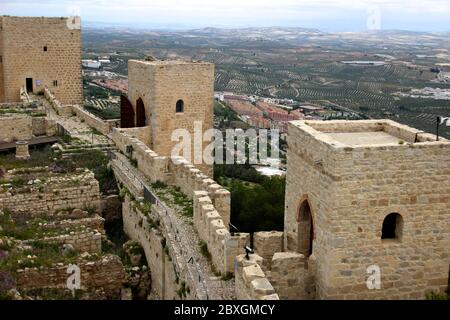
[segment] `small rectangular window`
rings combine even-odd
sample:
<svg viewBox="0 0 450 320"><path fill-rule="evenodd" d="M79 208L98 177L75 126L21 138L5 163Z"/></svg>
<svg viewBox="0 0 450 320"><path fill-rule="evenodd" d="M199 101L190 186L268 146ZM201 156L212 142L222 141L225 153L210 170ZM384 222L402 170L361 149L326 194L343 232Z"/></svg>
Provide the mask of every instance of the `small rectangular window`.
<svg viewBox="0 0 450 320"><path fill-rule="evenodd" d="M0 63L2 63L2 56L0 56Z"/></svg>
<svg viewBox="0 0 450 320"><path fill-rule="evenodd" d="M43 51L46 52L47 52L47 46L44 46Z"/></svg>
<svg viewBox="0 0 450 320"><path fill-rule="evenodd" d="M58 86L58 81L56 80L53 81L53 86L56 87Z"/></svg>

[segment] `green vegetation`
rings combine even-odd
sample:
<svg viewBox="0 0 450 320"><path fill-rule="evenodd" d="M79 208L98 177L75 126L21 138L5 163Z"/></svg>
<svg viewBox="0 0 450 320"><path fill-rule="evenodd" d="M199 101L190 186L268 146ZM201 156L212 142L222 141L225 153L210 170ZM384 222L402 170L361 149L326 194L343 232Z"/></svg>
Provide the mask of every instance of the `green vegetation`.
<svg viewBox="0 0 450 320"><path fill-rule="evenodd" d="M246 164L244 165L215 165L214 170L214 179L229 189L231 193L231 222L242 232L254 232L258 231L283 230L285 186L285 178L279 177L267 177L260 174L250 165Z"/></svg>
<svg viewBox="0 0 450 320"><path fill-rule="evenodd" d="M84 109L89 112L102 119L107 120L116 119L120 119L120 110L119 106L113 105L111 105L105 108L98 108L90 104L84 104Z"/></svg>
<svg viewBox="0 0 450 320"><path fill-rule="evenodd" d="M0 237L11 237L20 240L28 240L37 239L45 237L51 237L72 232L83 231L88 229L83 225L73 225L63 228L59 228L56 226L51 225L51 221L54 221L54 217L42 215L35 217L29 217L24 214L14 215L7 211L2 214L0 212L0 225L3 227L0 231Z"/></svg>
<svg viewBox="0 0 450 320"><path fill-rule="evenodd" d="M79 153L74 154L69 158L62 159L55 161L55 165L61 170L68 172L72 172L76 170L76 168L86 168L93 171L96 178L99 182L101 192L106 193L117 189L117 187L113 171L108 164L110 159L102 152L98 150L86 150L80 149Z"/></svg>
<svg viewBox="0 0 450 320"><path fill-rule="evenodd" d="M14 274L19 269L27 267L49 267L57 263L72 263L78 260L76 253L69 255L62 255L62 247L60 244L56 244L39 241L33 241L30 247L24 250L10 250L6 258L0 260L0 270L6 271Z"/></svg>
<svg viewBox="0 0 450 320"><path fill-rule="evenodd" d="M182 299L182 298L186 298L188 293L190 293L190 289L188 285L187 285L185 281L181 281L178 290L176 290L177 295Z"/></svg>
<svg viewBox="0 0 450 320"><path fill-rule="evenodd" d="M226 184L226 178L240 179L241 180L256 183L262 183L266 178L258 172L255 168L248 164L236 165L238 164L218 164L214 166L214 179L221 184Z"/></svg>
<svg viewBox="0 0 450 320"><path fill-rule="evenodd" d="M191 218L193 217L193 201L188 198L185 194L181 192L180 188L172 186L169 186L159 181L151 184L152 189L161 201L165 202L168 206L172 207L176 207L180 208L181 214L186 217Z"/></svg>
<svg viewBox="0 0 450 320"><path fill-rule="evenodd" d="M211 261L211 255L208 249L207 243L205 241L201 240L199 242L199 246L201 254L209 261Z"/></svg>
<svg viewBox="0 0 450 320"><path fill-rule="evenodd" d="M28 160L20 160L16 159L14 153L0 154L0 172L2 168L4 170L9 170L17 168L27 168L47 166L49 164L53 161L54 154L50 146L46 146L46 147L34 150L30 148L30 152L31 158Z"/></svg>
<svg viewBox="0 0 450 320"><path fill-rule="evenodd" d="M89 97L95 97L99 99L105 99L109 98L109 91L106 89L96 85L85 85L84 88L84 96Z"/></svg>
<svg viewBox="0 0 450 320"><path fill-rule="evenodd" d="M202 240L200 240L198 244L199 245L200 253L206 258L211 269L211 272L216 276L221 276L221 275L220 271L217 270L212 262L212 258L211 253L210 253L206 242Z"/></svg>

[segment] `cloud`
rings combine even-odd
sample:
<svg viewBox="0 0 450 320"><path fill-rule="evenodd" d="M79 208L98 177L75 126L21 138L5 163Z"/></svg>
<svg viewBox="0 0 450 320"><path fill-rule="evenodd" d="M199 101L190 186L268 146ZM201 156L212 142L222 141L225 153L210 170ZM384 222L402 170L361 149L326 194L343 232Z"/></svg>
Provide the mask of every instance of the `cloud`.
<svg viewBox="0 0 450 320"><path fill-rule="evenodd" d="M29 0L16 1L0 0L0 13L20 15L68 15L78 10L84 20L112 22L166 23L167 25L179 23L187 25L228 25L232 26L253 25L289 25L325 27L332 21L337 24L341 20L343 25L364 26L367 18L367 9L371 6L377 6L385 17L397 17L396 20L390 18L391 23L398 26L407 25L427 24L424 28L435 26L440 26L445 29L447 24L446 18L450 13L450 0L365 0L361 1L347 0L228 0L89 0L42 0L38 2Z"/></svg>

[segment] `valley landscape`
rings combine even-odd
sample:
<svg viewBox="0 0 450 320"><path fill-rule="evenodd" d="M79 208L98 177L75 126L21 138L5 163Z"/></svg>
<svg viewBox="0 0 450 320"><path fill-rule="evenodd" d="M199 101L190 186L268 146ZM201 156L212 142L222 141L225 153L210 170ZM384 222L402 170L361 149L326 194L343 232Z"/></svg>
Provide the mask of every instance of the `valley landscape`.
<svg viewBox="0 0 450 320"><path fill-rule="evenodd" d="M437 116L449 116L450 112L450 35L445 33L428 33L397 31L376 31L336 33L325 33L313 29L291 28L262 28L230 29L208 28L185 31L152 31L129 29L96 29L91 26L83 31L83 59L96 59L100 56L109 56L110 62L100 67L107 73L86 78L87 82L97 79L116 79L126 81L128 59L140 59L151 56L161 59L183 59L202 60L214 63L216 67L215 91L282 99L292 99L300 104L312 104L339 111L351 111L365 118L388 118L435 134ZM450 136L449 129L445 128L440 132L445 138ZM417 94L414 90L422 91L427 88L426 94Z"/></svg>

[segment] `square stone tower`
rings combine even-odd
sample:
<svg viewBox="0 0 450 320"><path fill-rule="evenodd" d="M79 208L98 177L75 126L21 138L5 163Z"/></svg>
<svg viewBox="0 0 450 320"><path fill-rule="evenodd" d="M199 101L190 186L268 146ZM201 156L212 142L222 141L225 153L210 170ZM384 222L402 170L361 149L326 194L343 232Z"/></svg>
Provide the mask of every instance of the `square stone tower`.
<svg viewBox="0 0 450 320"><path fill-rule="evenodd" d="M436 141L436 136L387 120L369 120L364 121L294 121L289 124L288 140L285 225L285 240L286 250L301 252L307 257L307 266L313 269L317 299L423 299L432 290L443 292L448 284L450 253L450 141L443 139ZM375 279L381 279L379 287Z"/></svg>
<svg viewBox="0 0 450 320"><path fill-rule="evenodd" d="M62 104L83 104L81 57L81 39L80 18L14 17L3 15L0 19L0 102L15 102L20 101L19 93L21 87L25 87L27 91L36 93L43 90L46 85L55 95Z"/></svg>
<svg viewBox="0 0 450 320"><path fill-rule="evenodd" d="M191 134L192 146L192 157L190 161L206 174L212 174L212 165L194 163L194 122L201 124L203 132L213 127L214 64L209 63L174 60L168 61L157 60L153 61L147 61L129 60L128 65L128 76L129 82L128 97L133 109L136 127L150 126L151 134L149 147L157 153L164 156L170 156L173 146L178 143L171 141L172 132L176 129L185 129ZM207 146L210 142L203 142L203 147Z"/></svg>

